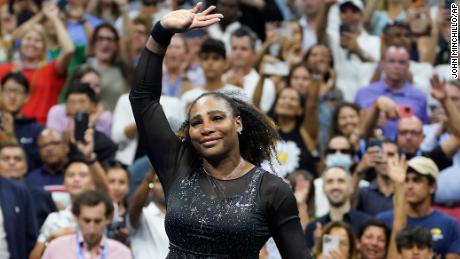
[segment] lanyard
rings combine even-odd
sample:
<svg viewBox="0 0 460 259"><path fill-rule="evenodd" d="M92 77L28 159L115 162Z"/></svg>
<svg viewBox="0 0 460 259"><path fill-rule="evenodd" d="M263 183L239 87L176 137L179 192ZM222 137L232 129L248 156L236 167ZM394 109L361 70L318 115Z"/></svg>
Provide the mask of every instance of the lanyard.
<svg viewBox="0 0 460 259"><path fill-rule="evenodd" d="M80 237L79 233L76 234L77 250L77 255L78 259L84 259L84 256L82 248L80 244ZM100 259L105 259L107 258L108 250L106 238L104 241L103 248Z"/></svg>

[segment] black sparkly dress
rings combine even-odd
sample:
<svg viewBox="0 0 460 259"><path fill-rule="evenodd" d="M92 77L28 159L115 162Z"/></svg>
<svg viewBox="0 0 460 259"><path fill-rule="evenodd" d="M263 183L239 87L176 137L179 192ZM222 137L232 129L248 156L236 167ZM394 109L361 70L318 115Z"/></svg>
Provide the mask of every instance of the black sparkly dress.
<svg viewBox="0 0 460 259"><path fill-rule="evenodd" d="M139 132L139 139L143 144L164 188L167 206L165 221L165 227L170 243L170 252L167 258L258 258L259 252L269 237L273 237L283 258L309 258L300 224L295 198L288 185L280 178L265 171L259 167L255 167L243 176L232 180L219 180L206 174L196 153L191 147L182 143L171 130L160 104L162 67L163 55L155 54L144 48L136 72L136 81L130 93L130 99Z"/></svg>

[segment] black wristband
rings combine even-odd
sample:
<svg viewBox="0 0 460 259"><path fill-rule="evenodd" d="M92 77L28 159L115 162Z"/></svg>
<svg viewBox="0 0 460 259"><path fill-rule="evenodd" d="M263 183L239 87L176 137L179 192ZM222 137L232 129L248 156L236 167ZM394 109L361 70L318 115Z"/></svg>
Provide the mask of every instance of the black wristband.
<svg viewBox="0 0 460 259"><path fill-rule="evenodd" d="M166 29L161 25L160 21L158 21L153 28L151 32L151 35L154 40L159 44L162 46L167 47L170 43L172 36L173 38L174 33Z"/></svg>

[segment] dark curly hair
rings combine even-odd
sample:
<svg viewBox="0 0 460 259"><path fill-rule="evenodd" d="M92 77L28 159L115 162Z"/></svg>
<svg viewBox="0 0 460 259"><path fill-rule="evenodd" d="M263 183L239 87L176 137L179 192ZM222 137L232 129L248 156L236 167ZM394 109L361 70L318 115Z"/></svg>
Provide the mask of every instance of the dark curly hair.
<svg viewBox="0 0 460 259"><path fill-rule="evenodd" d="M218 92L211 92L207 93L204 93L192 102L188 111L187 120L184 122L179 130L178 135L183 140L185 144L191 145L191 142L189 134L190 122L190 111L197 101L203 97L210 96L224 100L228 103L234 116L240 116L245 129L239 136L239 143L241 156L252 164L260 166L261 163L266 160L270 161L274 153L276 142L279 138L279 136L274 122L251 104L235 96L229 94Z"/></svg>

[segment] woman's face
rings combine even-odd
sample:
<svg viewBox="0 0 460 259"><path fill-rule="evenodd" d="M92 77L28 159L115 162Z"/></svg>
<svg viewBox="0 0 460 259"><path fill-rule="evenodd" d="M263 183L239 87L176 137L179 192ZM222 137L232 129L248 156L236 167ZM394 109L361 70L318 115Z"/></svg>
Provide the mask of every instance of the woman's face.
<svg viewBox="0 0 460 259"><path fill-rule="evenodd" d="M351 258L350 254L349 256L350 246L351 245L346 231L344 228L340 227L335 227L330 230L329 235L331 235L336 236L340 238L339 249L340 253L346 257L344 258Z"/></svg>
<svg viewBox="0 0 460 259"><path fill-rule="evenodd" d="M187 53L184 39L176 36L177 37L173 37L165 55L165 64L167 68L178 69L182 65L185 60L186 56Z"/></svg>
<svg viewBox="0 0 460 259"><path fill-rule="evenodd" d="M331 54L329 50L326 46L320 45L313 47L307 61L310 64L316 69L317 69L321 72L324 73L328 72L331 67L330 68L331 58L332 60Z"/></svg>
<svg viewBox="0 0 460 259"><path fill-rule="evenodd" d="M91 175L89 167L85 163L76 162L67 167L64 176L64 186L67 192L72 196L76 196L87 190L94 189L95 187Z"/></svg>
<svg viewBox="0 0 460 259"><path fill-rule="evenodd" d="M101 83L102 85L101 79L99 75L93 72L89 72L87 73L81 77L80 82L89 84L91 88L95 91L96 95L99 95L101 91Z"/></svg>
<svg viewBox="0 0 460 259"><path fill-rule="evenodd" d="M27 59L31 60L40 61L44 56L46 50L45 46L45 42L41 35L41 34L34 30L29 30L23 37L21 43L20 51L22 56Z"/></svg>
<svg viewBox="0 0 460 259"><path fill-rule="evenodd" d="M350 136L357 127L359 123L359 115L357 111L350 107L346 106L339 111L338 118L338 125L339 129L343 135L348 136L346 137Z"/></svg>
<svg viewBox="0 0 460 259"><path fill-rule="evenodd" d="M294 42L299 43L301 44L303 39L302 38L302 29L300 25L297 21L292 21L294 22L290 22L289 25L292 32L292 38Z"/></svg>
<svg viewBox="0 0 460 259"><path fill-rule="evenodd" d="M381 259L385 258L386 248L386 236L385 231L383 228L376 226L369 226L365 231L359 241L359 247L360 253L364 259Z"/></svg>
<svg viewBox="0 0 460 259"><path fill-rule="evenodd" d="M308 70L303 66L301 66L296 68L293 72L289 83L291 87L297 90L300 94L305 95L307 93L310 82L310 74Z"/></svg>
<svg viewBox="0 0 460 259"><path fill-rule="evenodd" d="M199 154L208 159L219 159L228 154L236 148L239 148L238 135L243 129L241 118L235 117L229 104L223 99L213 96L206 96L199 99L190 109L189 118L190 123L189 134L192 144Z"/></svg>
<svg viewBox="0 0 460 259"><path fill-rule="evenodd" d="M127 174L127 173L124 169L120 168L113 168L109 170L108 169L107 175L109 191L110 196L113 202L120 203L122 202L128 193L129 189L129 180Z"/></svg>
<svg viewBox="0 0 460 259"><path fill-rule="evenodd" d="M1 27L0 31L4 34L12 34L17 27L17 20L15 15L9 12L8 8L9 9L7 4L4 4L4 5L0 7L0 23Z"/></svg>
<svg viewBox="0 0 460 259"><path fill-rule="evenodd" d="M101 28L98 32L95 39L94 52L95 57L99 60L105 63L111 63L114 56L115 55L118 48L118 43L116 37L116 36L110 29L106 28Z"/></svg>
<svg viewBox="0 0 460 259"><path fill-rule="evenodd" d="M277 116L292 117L296 117L301 115L303 111L303 107L301 107L300 97L298 91L292 88L284 88L281 92L277 100L275 107L275 113Z"/></svg>
<svg viewBox="0 0 460 259"><path fill-rule="evenodd" d="M142 24L135 24L133 27L132 39L131 43L132 41L133 46L132 46L134 50L140 50L144 47L147 40L147 28Z"/></svg>

